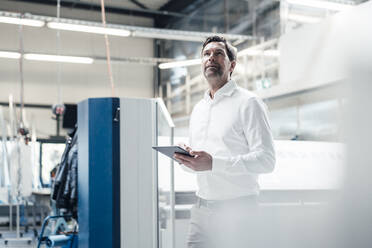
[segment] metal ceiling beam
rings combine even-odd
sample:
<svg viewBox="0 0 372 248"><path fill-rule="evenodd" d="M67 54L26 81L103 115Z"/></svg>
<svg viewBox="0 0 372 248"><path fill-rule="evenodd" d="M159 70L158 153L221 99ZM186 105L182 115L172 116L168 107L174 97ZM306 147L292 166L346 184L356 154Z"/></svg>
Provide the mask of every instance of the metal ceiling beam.
<svg viewBox="0 0 372 248"><path fill-rule="evenodd" d="M113 24L106 24L107 28L121 29L126 30L131 32L131 36L135 37L143 38L160 39L176 40L202 42L206 37L213 35L217 35L215 33L201 32L178 30L165 29L144 27L125 25ZM100 27L103 25L101 23L97 22L86 21L73 19L63 18L59 18L47 16L38 15L34 15L26 13L25 16L29 19L40 20L46 22L58 22L63 23L83 25L95 27ZM224 36L230 40L250 40L254 39L253 37L244 35L224 34L218 34ZM0 16L13 17L19 18L19 13L0 11Z"/></svg>
<svg viewBox="0 0 372 248"><path fill-rule="evenodd" d="M143 9L148 9L148 7L147 7L143 4L136 0L130 0L130 2L134 3L134 4Z"/></svg>
<svg viewBox="0 0 372 248"><path fill-rule="evenodd" d="M29 104L25 103L24 106L24 107L29 108L36 108L51 109L52 107L52 105L44 104ZM6 107L8 106L9 108L9 102L0 102L0 106L4 106ZM19 103L14 103L14 106L19 107L22 105Z"/></svg>
<svg viewBox="0 0 372 248"><path fill-rule="evenodd" d="M105 7L105 11L108 13L127 15L136 16L155 19L164 16L181 17L185 17L188 15L173 12L169 11L163 11L147 9L134 9L118 7L107 5ZM88 2L69 0L61 0L61 7L71 8L85 10L95 11L100 12L101 10L101 5ZM11 1L18 2L23 2L48 5L51 6L57 6L57 0L13 0Z"/></svg>

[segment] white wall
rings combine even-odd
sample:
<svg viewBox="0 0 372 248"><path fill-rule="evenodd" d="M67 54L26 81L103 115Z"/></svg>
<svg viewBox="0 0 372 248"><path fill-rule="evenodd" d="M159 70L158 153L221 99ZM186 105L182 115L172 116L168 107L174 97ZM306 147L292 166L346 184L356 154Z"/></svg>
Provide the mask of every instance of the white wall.
<svg viewBox="0 0 372 248"><path fill-rule="evenodd" d="M99 62L91 65L79 64L61 64L61 82L64 100L76 102L87 97L101 97L111 95L106 63ZM25 95L27 103L52 103L57 101L53 98L57 95L56 85L58 67L56 63L46 62L24 61L24 68ZM152 97L153 92L153 66L133 64L114 64L112 66L118 96ZM61 55L91 56L105 56L104 36L98 35L61 31ZM24 27L24 52L57 54L56 31L45 28L38 28ZM153 43L151 39L109 37L112 57L153 57ZM18 96L19 72L19 60L0 59L0 85L1 89L0 96L0 101L6 101L10 92ZM19 34L17 25L0 24L0 32L8 35L0 44L0 50L12 50L17 51L19 47Z"/></svg>
<svg viewBox="0 0 372 248"><path fill-rule="evenodd" d="M342 52L348 45L350 37L344 28L349 25L351 17L353 13L350 9L345 11L331 16L320 22L315 24L308 24L296 30L293 30L280 37L279 45L280 53L280 83L305 83L309 82L316 83L327 83L346 78L346 70L347 54Z"/></svg>
<svg viewBox="0 0 372 248"><path fill-rule="evenodd" d="M346 50L352 46L351 42L353 38L351 34L355 28L359 28L359 23L355 22L355 14L357 9L364 9L366 5L362 3L360 6L332 15L318 23L305 25L300 28L290 31L280 37L279 44L280 55L279 60L280 64L279 75L280 84L262 92L258 92L260 96L264 98L278 96L319 87L330 84L339 83L346 79L348 70L347 64L350 59ZM363 23L369 23L364 21L360 20Z"/></svg>

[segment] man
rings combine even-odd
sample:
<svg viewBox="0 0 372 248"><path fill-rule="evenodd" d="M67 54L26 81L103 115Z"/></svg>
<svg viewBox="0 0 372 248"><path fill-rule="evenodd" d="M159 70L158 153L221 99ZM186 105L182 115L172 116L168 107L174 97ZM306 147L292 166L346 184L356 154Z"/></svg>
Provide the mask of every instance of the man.
<svg viewBox="0 0 372 248"><path fill-rule="evenodd" d="M248 90L238 87L231 77L236 65L237 50L222 37L213 36L206 39L202 49L202 72L209 85L209 89L205 94L203 99L194 107L190 120L190 147L185 147L193 157L189 157L181 154L175 154L175 158L190 171L197 173L198 190L196 194L198 198L196 203L191 212L190 231L188 239L188 247L247 247L248 238L254 229L253 220L256 212L257 198L259 192L258 177L259 173L268 173L273 171L275 163L275 155L272 136L264 103Z"/></svg>

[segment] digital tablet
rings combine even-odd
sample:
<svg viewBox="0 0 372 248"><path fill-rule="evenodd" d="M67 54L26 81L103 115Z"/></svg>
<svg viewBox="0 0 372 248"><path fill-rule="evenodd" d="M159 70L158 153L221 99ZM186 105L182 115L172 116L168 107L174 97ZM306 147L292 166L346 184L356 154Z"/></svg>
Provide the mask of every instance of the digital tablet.
<svg viewBox="0 0 372 248"><path fill-rule="evenodd" d="M193 156L189 154L189 152L182 148L178 146L154 146L152 148L161 153L167 156L172 159L174 159L173 157L174 153L179 153L188 156L193 157Z"/></svg>

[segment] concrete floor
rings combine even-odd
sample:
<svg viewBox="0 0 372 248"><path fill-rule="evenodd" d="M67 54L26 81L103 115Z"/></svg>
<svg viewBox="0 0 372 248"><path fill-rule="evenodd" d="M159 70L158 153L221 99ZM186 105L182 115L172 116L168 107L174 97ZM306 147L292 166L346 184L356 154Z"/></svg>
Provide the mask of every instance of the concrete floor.
<svg viewBox="0 0 372 248"><path fill-rule="evenodd" d="M33 230L29 229L27 233L24 232L24 228L21 228L20 233L21 231L21 234L19 238L17 238L17 233L14 227L13 230L14 231L10 231L8 227L1 227L0 230L1 237L0 238L0 247L16 247L21 248L26 247L28 248L37 246L37 238L36 238ZM39 227L38 234L40 230L40 228Z"/></svg>

